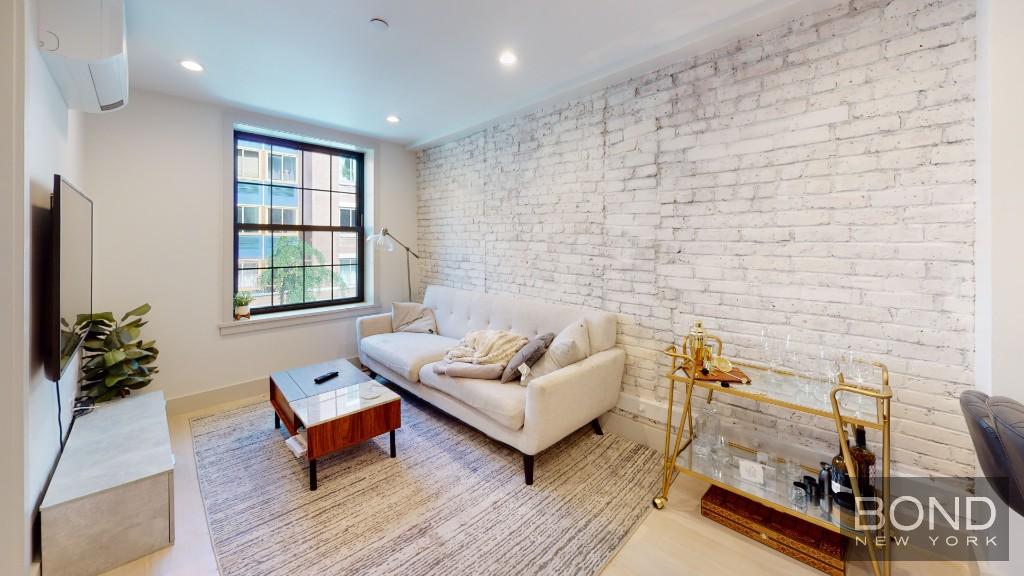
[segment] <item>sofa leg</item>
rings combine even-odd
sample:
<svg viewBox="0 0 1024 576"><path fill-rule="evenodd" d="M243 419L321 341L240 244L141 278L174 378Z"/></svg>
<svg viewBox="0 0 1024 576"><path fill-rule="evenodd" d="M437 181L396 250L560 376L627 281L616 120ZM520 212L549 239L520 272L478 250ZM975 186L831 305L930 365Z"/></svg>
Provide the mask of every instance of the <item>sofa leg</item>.
<svg viewBox="0 0 1024 576"><path fill-rule="evenodd" d="M598 435L604 435L598 419L596 418L590 422L591 426L594 432Z"/></svg>
<svg viewBox="0 0 1024 576"><path fill-rule="evenodd" d="M523 459L525 478L525 485L533 485L534 459L534 455L523 454Z"/></svg>

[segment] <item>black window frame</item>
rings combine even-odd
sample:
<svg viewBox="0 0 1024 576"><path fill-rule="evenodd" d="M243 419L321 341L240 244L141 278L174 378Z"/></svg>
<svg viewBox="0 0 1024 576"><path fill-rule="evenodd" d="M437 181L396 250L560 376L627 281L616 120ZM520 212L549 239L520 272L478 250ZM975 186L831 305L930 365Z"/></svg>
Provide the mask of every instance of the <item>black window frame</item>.
<svg viewBox="0 0 1024 576"><path fill-rule="evenodd" d="M302 234L306 232L332 232L332 254L328 265L332 273L332 299L309 302L265 306L251 309L252 315L361 303L365 301L365 256L364 252L365 236L364 219L365 207L365 154L361 152L295 140L253 133L235 129L233 137L233 204L232 211L233 225L232 296L238 293L239 264L239 234L246 231L263 232L287 231ZM238 146L240 140L256 142L307 152L315 152L356 160L355 199L355 226L343 226L302 224L303 214L301 203L297 211L298 225L272 224L273 188L288 188L296 190L301 199L305 190L335 194L334 186L335 178L333 163L329 170L331 180L327 190L316 188L304 188L301 180L295 185L274 183L272 179L272 149L267 158L267 181L254 182L250 179L239 179ZM342 266L335 263L333 252L333 232L356 232L357 270L356 297L333 299L334 271ZM264 186L272 192L266 223L244 224L238 221L238 197L240 184ZM274 269L272 261L269 267L255 270ZM296 163L303 164L302 153ZM271 292L274 287L272 271ZM304 259L302 268L316 266L305 266ZM333 205L328 213L334 210Z"/></svg>

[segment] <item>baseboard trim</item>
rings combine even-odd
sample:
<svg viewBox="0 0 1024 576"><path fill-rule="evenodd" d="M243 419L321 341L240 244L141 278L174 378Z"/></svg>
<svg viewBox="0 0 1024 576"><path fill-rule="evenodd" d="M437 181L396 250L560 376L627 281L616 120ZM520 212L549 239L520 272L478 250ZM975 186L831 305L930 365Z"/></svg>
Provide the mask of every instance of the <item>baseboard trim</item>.
<svg viewBox="0 0 1024 576"><path fill-rule="evenodd" d="M201 410L221 404L249 398L255 396L269 394L269 379L265 377L178 397L167 400L167 409L168 415L177 415ZM358 367L362 367L357 355L345 359Z"/></svg>
<svg viewBox="0 0 1024 576"><path fill-rule="evenodd" d="M602 427L605 432L611 432L662 453L664 446L664 428L653 424L635 420L618 412L609 412L599 418Z"/></svg>
<svg viewBox="0 0 1024 576"><path fill-rule="evenodd" d="M269 394L269 379L265 377L249 381L238 383L167 400L167 413L172 416L197 411L217 405L263 394Z"/></svg>

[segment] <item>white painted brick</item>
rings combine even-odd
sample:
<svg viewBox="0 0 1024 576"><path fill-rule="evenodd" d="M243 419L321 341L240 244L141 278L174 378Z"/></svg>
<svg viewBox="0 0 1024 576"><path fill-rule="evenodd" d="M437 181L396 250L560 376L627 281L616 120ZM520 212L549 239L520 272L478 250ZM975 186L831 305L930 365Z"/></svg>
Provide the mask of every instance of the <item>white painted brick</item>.
<svg viewBox="0 0 1024 576"><path fill-rule="evenodd" d="M902 439L893 452L896 464L940 474L972 474L974 462L955 396L973 384L975 23L973 0L837 0L831 8L564 103L514 117L463 138L419 152L418 246L424 258L417 263L422 282L506 293L605 309L620 317L618 344L627 352L623 391L664 402L666 361L659 349L678 339L698 316L727 341L727 355L755 357L762 325L791 334L806 350L851 348L888 364L895 390L894 425ZM835 435L828 422L744 401L722 403L722 411L735 420L777 434L796 435L798 443L832 454Z"/></svg>
<svg viewBox="0 0 1024 576"><path fill-rule="evenodd" d="M927 29L943 25L954 23L958 24L975 13L976 0L958 0L954 2L941 2L922 9L914 16L914 26L919 29Z"/></svg>
<svg viewBox="0 0 1024 576"><path fill-rule="evenodd" d="M920 32L911 36L890 41L885 44L885 57L890 58L911 52L928 49L951 44L959 39L960 34L959 25L950 25L938 29Z"/></svg>
<svg viewBox="0 0 1024 576"><path fill-rule="evenodd" d="M897 130L900 126L900 117L893 115L889 116L877 117L854 121L836 128L836 136L839 138L849 138L882 132Z"/></svg>

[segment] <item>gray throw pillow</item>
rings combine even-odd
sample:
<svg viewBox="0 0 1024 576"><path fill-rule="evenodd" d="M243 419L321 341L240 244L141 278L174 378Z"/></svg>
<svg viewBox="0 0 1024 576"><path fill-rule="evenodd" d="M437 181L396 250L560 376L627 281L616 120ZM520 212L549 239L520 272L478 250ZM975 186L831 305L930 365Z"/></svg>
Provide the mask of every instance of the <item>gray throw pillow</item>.
<svg viewBox="0 0 1024 576"><path fill-rule="evenodd" d="M501 382L508 383L519 379L521 375L518 369L524 363L528 366L533 366L544 354L556 336L552 333L547 333L532 339L516 353L506 366L502 375Z"/></svg>

